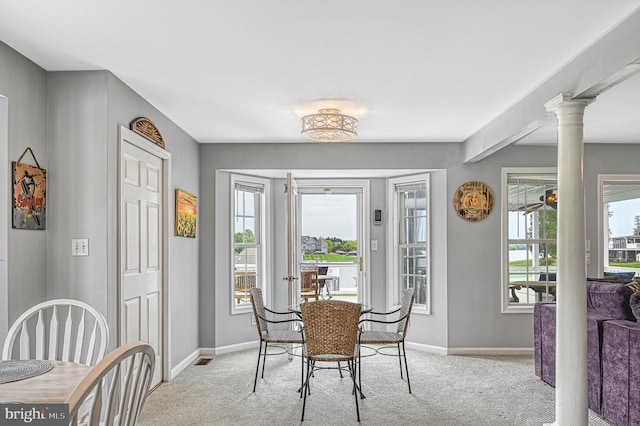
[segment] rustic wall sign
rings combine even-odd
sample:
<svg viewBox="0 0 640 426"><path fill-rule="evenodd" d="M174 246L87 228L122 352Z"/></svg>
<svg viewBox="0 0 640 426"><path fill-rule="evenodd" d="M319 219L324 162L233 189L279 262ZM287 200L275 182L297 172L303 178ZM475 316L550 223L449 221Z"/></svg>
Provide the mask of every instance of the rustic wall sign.
<svg viewBox="0 0 640 426"><path fill-rule="evenodd" d="M165 148L165 144L161 134L153 122L147 118L143 117L139 117L130 123L130 129L135 132L141 135L150 140L157 145L164 149Z"/></svg>

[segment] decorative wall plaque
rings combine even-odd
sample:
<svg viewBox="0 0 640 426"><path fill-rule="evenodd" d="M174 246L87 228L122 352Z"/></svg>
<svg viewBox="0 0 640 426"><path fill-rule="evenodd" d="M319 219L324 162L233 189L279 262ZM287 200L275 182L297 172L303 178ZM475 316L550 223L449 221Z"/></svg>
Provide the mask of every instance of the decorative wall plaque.
<svg viewBox="0 0 640 426"><path fill-rule="evenodd" d="M150 140L157 145L164 149L165 148L165 144L161 135L157 128L153 122L147 118L143 117L139 117L130 123L130 129L135 132L141 135Z"/></svg>
<svg viewBox="0 0 640 426"><path fill-rule="evenodd" d="M478 181L472 181L462 184L456 191L453 199L454 207L459 216L465 220L470 221L480 221L487 217L492 210L494 201L491 189L483 183Z"/></svg>
<svg viewBox="0 0 640 426"><path fill-rule="evenodd" d="M32 150L28 146L18 160L12 163L12 228L16 229L39 230L46 230L46 170L41 168ZM32 156L36 166L29 165L21 162L27 151Z"/></svg>

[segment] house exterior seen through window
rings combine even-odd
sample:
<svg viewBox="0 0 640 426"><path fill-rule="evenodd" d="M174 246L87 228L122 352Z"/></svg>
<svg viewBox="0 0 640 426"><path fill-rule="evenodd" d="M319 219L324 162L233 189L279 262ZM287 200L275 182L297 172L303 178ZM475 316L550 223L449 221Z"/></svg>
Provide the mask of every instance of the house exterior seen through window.
<svg viewBox="0 0 640 426"><path fill-rule="evenodd" d="M503 284L502 289L503 311L531 311L533 304L540 301L555 300L556 288L557 234L557 209L558 201L556 169L503 169L503 196L506 200L503 212Z"/></svg>
<svg viewBox="0 0 640 426"><path fill-rule="evenodd" d="M428 175L421 175L390 179L389 184L393 194L392 237L395 247L394 259L391 264L395 278L389 285L390 298L391 304L397 304L401 297L402 291L407 288L414 288L414 309L418 312L429 314L431 309L430 280L430 219Z"/></svg>
<svg viewBox="0 0 640 426"><path fill-rule="evenodd" d="M232 176L233 200L233 268L232 311L241 311L250 308L250 288L255 287L262 287L263 277L264 272L262 267L263 247L264 236L262 222L264 203L264 185L260 182L249 180L244 181Z"/></svg>

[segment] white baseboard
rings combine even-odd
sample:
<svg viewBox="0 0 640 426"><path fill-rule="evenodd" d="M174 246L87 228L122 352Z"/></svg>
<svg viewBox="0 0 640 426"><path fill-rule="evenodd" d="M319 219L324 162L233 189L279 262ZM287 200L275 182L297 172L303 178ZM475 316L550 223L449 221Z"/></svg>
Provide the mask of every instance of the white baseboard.
<svg viewBox="0 0 640 426"><path fill-rule="evenodd" d="M237 352L249 349L258 348L259 346L259 342L257 339L256 341L246 342L238 344L231 345L213 348L200 348L200 354L210 356L219 355L227 353Z"/></svg>
<svg viewBox="0 0 640 426"><path fill-rule="evenodd" d="M449 355L458 355L481 356L507 356L526 355L531 356L535 353L533 348L480 348L475 347L471 348L448 348L447 353Z"/></svg>
<svg viewBox="0 0 640 426"><path fill-rule="evenodd" d="M169 380L172 380L186 368L196 361L200 355L201 351L200 349L197 349L186 358L173 368L171 369L170 376Z"/></svg>

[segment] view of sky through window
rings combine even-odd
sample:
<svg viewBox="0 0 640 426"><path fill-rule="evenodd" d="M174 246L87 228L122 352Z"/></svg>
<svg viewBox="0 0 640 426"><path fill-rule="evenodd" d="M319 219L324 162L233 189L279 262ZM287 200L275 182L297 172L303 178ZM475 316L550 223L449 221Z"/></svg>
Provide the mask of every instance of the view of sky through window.
<svg viewBox="0 0 640 426"><path fill-rule="evenodd" d="M356 240L356 195L352 194L303 194L301 198L302 202L301 216L302 235L317 237L336 237L345 240Z"/></svg>

